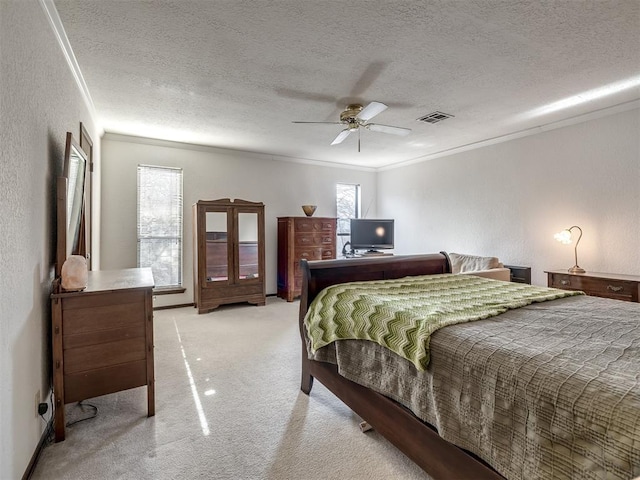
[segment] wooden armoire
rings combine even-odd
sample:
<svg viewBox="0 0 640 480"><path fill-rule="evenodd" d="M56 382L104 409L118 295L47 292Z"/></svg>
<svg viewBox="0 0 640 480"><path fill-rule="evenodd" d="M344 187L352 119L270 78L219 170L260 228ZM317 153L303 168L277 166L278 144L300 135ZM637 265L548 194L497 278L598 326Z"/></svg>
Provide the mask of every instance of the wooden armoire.
<svg viewBox="0 0 640 480"><path fill-rule="evenodd" d="M194 303L199 313L206 313L223 304L245 302L265 306L265 246L264 203L235 199L226 199L207 201L202 200L193 205L194 225Z"/></svg>
<svg viewBox="0 0 640 480"><path fill-rule="evenodd" d="M278 217L277 236L278 240L277 277L277 296L290 302L301 293L302 279L302 273L300 269L300 261L303 257L308 260L336 259L336 218L320 217Z"/></svg>

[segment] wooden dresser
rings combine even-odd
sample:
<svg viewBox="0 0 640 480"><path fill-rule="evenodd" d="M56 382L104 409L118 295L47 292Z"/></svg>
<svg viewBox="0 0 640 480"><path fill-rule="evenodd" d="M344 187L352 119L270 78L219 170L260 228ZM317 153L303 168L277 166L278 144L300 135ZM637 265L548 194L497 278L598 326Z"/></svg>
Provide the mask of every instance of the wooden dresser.
<svg viewBox="0 0 640 480"><path fill-rule="evenodd" d="M640 294L640 276L630 275L588 272L581 274L573 274L569 273L565 270L557 270L553 271L545 271L548 275L548 286L568 290L578 290L583 291L588 295L635 302L639 302Z"/></svg>
<svg viewBox="0 0 640 480"><path fill-rule="evenodd" d="M336 218L310 217L278 217L277 234L278 238L277 273L277 296L290 302L301 293L302 275L299 264L301 259L313 260L332 259L336 258Z"/></svg>
<svg viewBox="0 0 640 480"><path fill-rule="evenodd" d="M155 414L154 389L153 320L152 300L153 276L150 268L133 268L121 270L89 272L87 289L79 292L60 292L52 294L52 348L53 364L55 441L65 440L65 404L141 386L147 386L147 405L148 417Z"/></svg>

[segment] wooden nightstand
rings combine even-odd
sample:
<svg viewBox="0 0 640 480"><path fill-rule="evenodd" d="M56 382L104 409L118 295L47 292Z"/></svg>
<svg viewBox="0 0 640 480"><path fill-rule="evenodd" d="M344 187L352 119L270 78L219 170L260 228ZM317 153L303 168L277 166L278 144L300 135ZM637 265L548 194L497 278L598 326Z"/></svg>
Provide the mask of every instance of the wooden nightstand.
<svg viewBox="0 0 640 480"><path fill-rule="evenodd" d="M531 284L531 267L521 266L507 265L503 266L510 269L510 278L511 282Z"/></svg>
<svg viewBox="0 0 640 480"><path fill-rule="evenodd" d="M588 295L635 302L639 302L640 292L640 276L630 275L588 272L583 274L573 274L569 273L565 270L557 270L553 271L545 271L548 275L548 286L568 290L579 290L583 291Z"/></svg>

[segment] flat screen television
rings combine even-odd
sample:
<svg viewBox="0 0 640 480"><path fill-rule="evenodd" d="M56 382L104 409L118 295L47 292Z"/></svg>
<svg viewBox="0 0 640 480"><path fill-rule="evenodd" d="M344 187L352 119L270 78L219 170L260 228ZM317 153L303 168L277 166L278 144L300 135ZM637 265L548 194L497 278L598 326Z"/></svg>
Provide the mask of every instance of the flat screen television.
<svg viewBox="0 0 640 480"><path fill-rule="evenodd" d="M370 253L374 253L382 249L394 249L394 219L351 219L350 228L350 240L351 248L357 250L366 250Z"/></svg>

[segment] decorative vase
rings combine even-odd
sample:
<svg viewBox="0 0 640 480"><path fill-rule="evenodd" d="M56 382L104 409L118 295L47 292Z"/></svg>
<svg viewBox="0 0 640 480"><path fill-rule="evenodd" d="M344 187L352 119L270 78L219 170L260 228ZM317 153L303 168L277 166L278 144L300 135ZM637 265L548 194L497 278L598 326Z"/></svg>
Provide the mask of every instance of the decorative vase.
<svg viewBox="0 0 640 480"><path fill-rule="evenodd" d="M64 290L69 291L79 291L83 290L87 287L88 277L88 269L86 259L84 256L78 255L72 255L67 258L62 267L61 274L61 285Z"/></svg>
<svg viewBox="0 0 640 480"><path fill-rule="evenodd" d="M303 205L302 208L306 216L311 217L314 213L317 207L316 205Z"/></svg>

